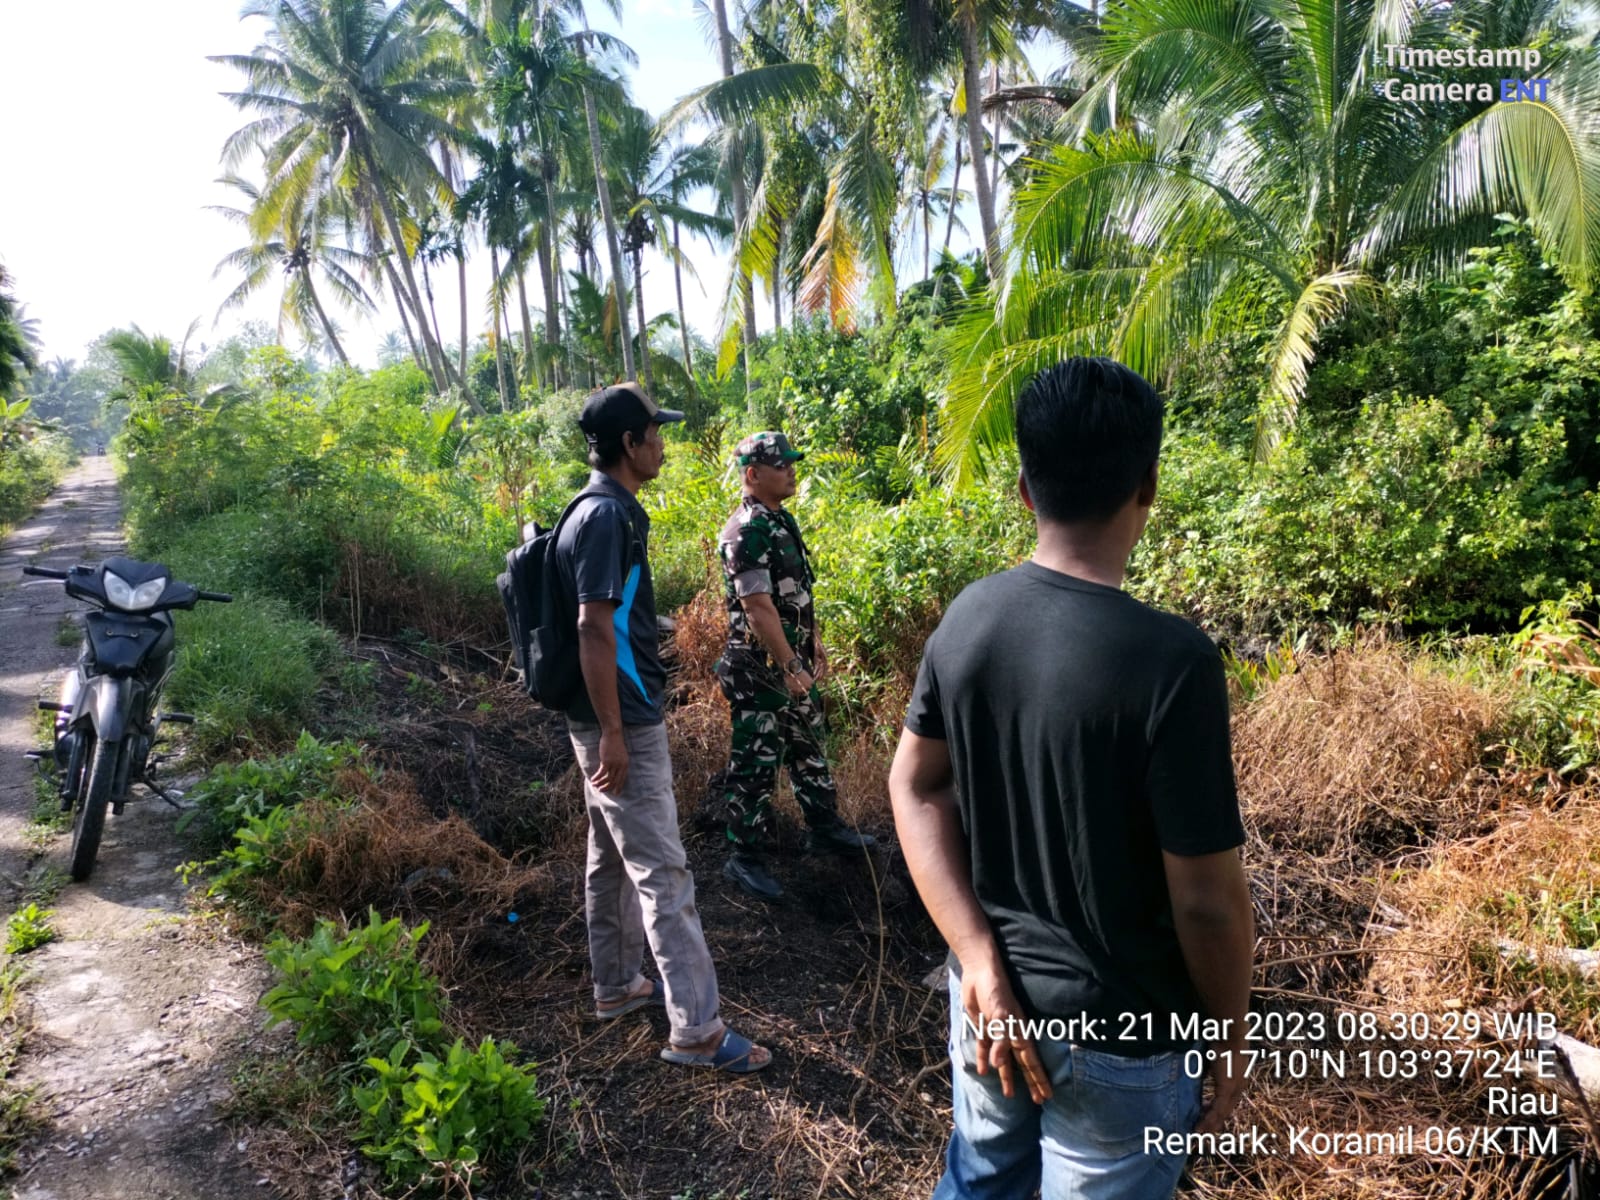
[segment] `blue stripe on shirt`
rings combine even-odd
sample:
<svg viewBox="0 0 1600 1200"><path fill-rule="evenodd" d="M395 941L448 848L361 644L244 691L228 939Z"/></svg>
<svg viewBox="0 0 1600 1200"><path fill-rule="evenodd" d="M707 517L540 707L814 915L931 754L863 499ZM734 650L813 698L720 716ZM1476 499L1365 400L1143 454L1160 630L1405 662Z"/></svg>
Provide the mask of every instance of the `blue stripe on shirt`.
<svg viewBox="0 0 1600 1200"><path fill-rule="evenodd" d="M624 676L632 681L647 704L654 708L654 701L648 694L637 669L629 632L631 610L641 578L641 566L635 563L629 572L621 602L614 613L613 621L616 639L618 668Z"/></svg>

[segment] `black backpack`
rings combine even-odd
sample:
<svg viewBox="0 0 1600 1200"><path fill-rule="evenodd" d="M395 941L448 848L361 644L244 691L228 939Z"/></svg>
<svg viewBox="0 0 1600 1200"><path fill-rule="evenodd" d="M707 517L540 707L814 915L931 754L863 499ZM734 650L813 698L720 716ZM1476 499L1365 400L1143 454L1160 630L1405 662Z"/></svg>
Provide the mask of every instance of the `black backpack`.
<svg viewBox="0 0 1600 1200"><path fill-rule="evenodd" d="M552 529L535 528L534 536L506 555L506 571L498 575L495 581L506 610L515 664L521 673L527 695L549 709L566 711L582 692L583 683L577 647L577 616L574 599L562 588L556 563L556 546L561 528L581 500L606 493L586 488L571 499Z"/></svg>

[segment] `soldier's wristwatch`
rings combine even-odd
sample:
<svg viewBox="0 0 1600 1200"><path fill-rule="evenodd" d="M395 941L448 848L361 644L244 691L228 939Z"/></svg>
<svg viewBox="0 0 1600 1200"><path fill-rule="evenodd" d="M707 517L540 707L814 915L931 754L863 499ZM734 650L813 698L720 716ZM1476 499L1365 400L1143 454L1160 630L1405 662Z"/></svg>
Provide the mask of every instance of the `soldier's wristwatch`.
<svg viewBox="0 0 1600 1200"><path fill-rule="evenodd" d="M805 668L805 664L803 658L798 655L794 655L783 666L784 673L790 675L796 675L802 672Z"/></svg>

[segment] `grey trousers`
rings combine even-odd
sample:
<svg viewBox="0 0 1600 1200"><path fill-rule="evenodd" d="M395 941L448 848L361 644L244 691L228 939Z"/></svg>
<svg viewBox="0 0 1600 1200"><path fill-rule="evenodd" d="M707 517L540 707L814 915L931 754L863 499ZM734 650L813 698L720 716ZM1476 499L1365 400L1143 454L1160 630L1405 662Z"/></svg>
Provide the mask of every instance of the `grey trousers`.
<svg viewBox="0 0 1600 1200"><path fill-rule="evenodd" d="M642 984L643 949L648 942L663 983L673 1046L685 1046L703 1042L722 1032L716 976L703 933L679 828L665 725L626 726L623 731L630 764L622 791L602 794L587 781L599 764L599 729L568 730L584 780L589 825L585 901L589 946L596 1001L619 1001Z"/></svg>

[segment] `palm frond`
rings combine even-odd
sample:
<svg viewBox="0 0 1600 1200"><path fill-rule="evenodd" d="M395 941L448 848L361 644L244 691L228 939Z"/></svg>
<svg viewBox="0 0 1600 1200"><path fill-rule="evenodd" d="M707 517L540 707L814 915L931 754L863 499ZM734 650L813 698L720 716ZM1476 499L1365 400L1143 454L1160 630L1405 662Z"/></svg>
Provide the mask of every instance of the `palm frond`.
<svg viewBox="0 0 1600 1200"><path fill-rule="evenodd" d="M1322 332L1354 297L1375 287L1372 277L1358 269L1339 268L1308 281L1275 335L1269 354L1269 367L1264 400L1256 421L1255 454L1258 461L1264 461L1281 443L1285 430L1294 423L1318 340Z"/></svg>

